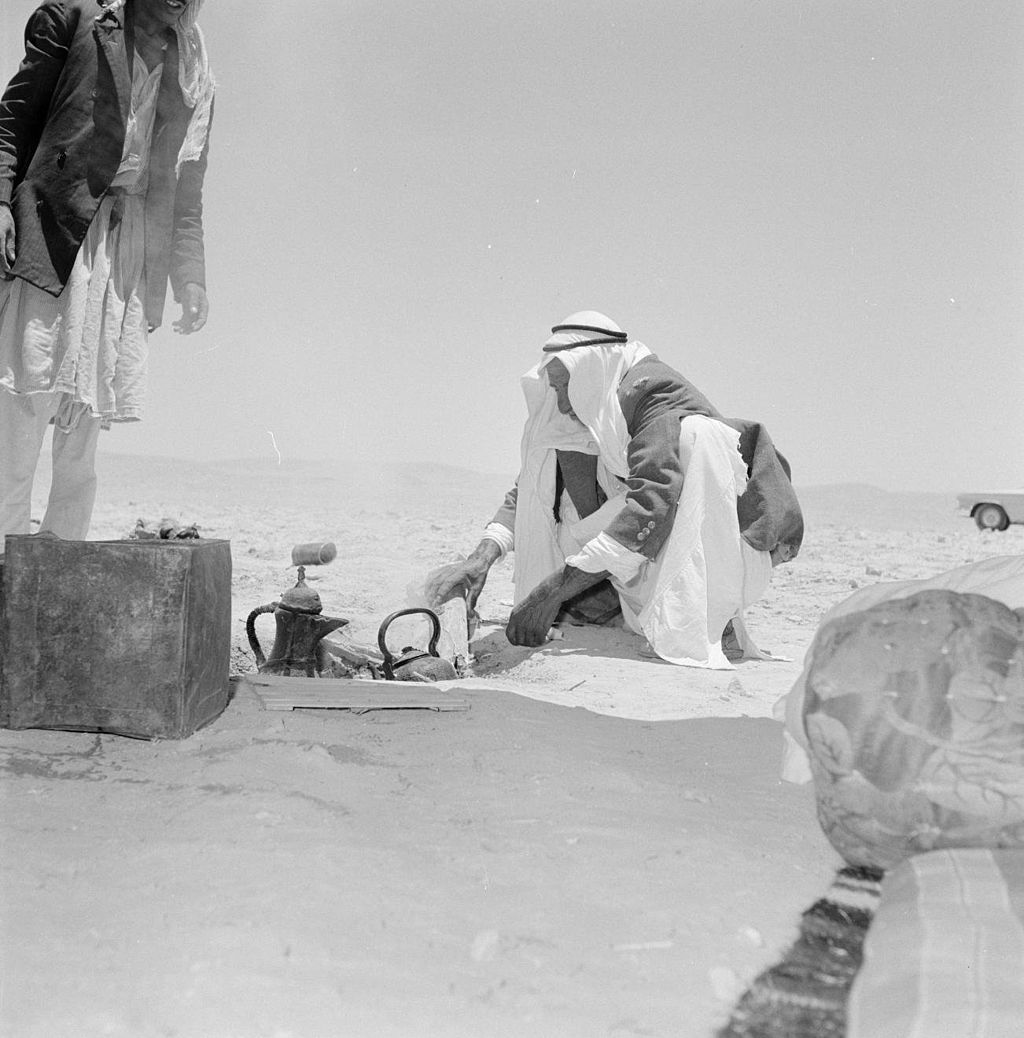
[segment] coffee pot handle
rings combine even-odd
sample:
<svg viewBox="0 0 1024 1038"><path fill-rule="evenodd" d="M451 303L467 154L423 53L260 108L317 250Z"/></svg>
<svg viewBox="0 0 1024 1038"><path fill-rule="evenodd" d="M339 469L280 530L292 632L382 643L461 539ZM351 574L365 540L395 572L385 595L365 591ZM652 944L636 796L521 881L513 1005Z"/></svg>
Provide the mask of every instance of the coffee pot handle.
<svg viewBox="0 0 1024 1038"><path fill-rule="evenodd" d="M258 667L262 667L266 660L257 637L255 627L255 619L260 615L274 612L278 606L279 602L272 602L256 608L249 615L246 621L246 632L249 643L254 653Z"/></svg>

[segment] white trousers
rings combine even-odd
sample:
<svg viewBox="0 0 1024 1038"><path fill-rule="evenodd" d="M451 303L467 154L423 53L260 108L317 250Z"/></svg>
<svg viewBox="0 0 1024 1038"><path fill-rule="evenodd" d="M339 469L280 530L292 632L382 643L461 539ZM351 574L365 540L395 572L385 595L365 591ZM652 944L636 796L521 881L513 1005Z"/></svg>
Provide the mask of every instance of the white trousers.
<svg viewBox="0 0 1024 1038"><path fill-rule="evenodd" d="M31 501L34 478L48 424L56 417L66 395L58 393L16 394L0 390L0 555L3 551L3 538L8 534L26 534L30 532ZM40 529L66 539L84 539L88 532L96 494L95 456L101 420L85 412L68 430L55 424L52 445L52 478L47 507Z"/></svg>

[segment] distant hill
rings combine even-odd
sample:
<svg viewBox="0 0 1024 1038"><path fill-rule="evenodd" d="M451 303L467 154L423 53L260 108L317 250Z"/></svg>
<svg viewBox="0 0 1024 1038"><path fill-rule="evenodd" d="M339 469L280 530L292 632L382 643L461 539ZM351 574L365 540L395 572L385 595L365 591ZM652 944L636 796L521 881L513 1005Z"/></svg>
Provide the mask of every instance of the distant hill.
<svg viewBox="0 0 1024 1038"><path fill-rule="evenodd" d="M955 492L892 492L866 484L851 483L796 488L808 524L837 524L858 526L870 529L901 529L911 530L932 529L941 531L968 529L971 521L957 513Z"/></svg>
<svg viewBox="0 0 1024 1038"><path fill-rule="evenodd" d="M117 494L130 501L133 495L146 500L162 499L176 504L179 509L202 500L225 504L269 506L276 500L296 506L392 510L447 508L477 512L485 522L500 503L515 475L482 474L443 464L375 464L367 460L354 461L327 457L321 461L284 461L280 464L264 459L213 460L200 462L169 458L99 452L97 463L102 495ZM44 486L49 474L41 470L39 483Z"/></svg>
<svg viewBox="0 0 1024 1038"><path fill-rule="evenodd" d="M178 511L208 501L223 505L267 507L277 501L295 506L405 512L410 509L457 511L487 521L514 480L514 474L481 473L445 464L374 463L370 460L327 457L320 461L216 460L200 462L171 458L99 452L100 495L116 495L126 500L165 500ZM968 528L970 520L957 514L955 492L891 492L868 484L844 483L796 488L808 526L841 525L878 529L955 531ZM45 487L49 474L41 470L35 496Z"/></svg>

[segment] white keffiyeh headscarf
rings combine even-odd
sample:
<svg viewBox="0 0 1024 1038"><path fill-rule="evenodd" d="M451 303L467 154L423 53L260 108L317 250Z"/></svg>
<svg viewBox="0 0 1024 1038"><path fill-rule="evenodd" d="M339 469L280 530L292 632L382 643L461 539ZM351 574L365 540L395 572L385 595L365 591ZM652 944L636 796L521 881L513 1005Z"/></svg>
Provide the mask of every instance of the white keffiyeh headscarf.
<svg viewBox="0 0 1024 1038"><path fill-rule="evenodd" d="M553 515L557 450L574 451L598 456L598 480L609 500L621 494L628 471L627 452L629 437L616 390L625 374L652 351L638 341L617 344L583 345L549 354L522 377L521 383L527 404L528 415L522 439L515 527L516 564L515 581L517 601L522 599L538 582L564 563L565 556L559 545ZM578 422L558 410L556 394L549 384L545 367L557 358L570 373L568 395Z"/></svg>
<svg viewBox="0 0 1024 1038"><path fill-rule="evenodd" d="M185 136L177 158L175 170L177 176L184 162L196 160L202 155L208 136L216 83L210 66L202 30L196 21L204 0L190 0L175 26L179 59L179 84L186 106L192 110ZM103 6L104 12L119 13L129 0L112 0Z"/></svg>

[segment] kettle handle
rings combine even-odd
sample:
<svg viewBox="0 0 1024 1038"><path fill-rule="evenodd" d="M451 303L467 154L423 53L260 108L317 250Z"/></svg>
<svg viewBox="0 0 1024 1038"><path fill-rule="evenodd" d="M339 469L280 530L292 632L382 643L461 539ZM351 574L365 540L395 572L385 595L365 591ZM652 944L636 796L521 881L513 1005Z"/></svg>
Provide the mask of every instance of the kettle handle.
<svg viewBox="0 0 1024 1038"><path fill-rule="evenodd" d="M258 667L262 667L267 660L262 650L255 631L255 620L257 616L275 611L279 604L277 601L255 608L249 615L246 621L246 632L249 643L254 653Z"/></svg>
<svg viewBox="0 0 1024 1038"><path fill-rule="evenodd" d="M421 607L412 607L396 611L387 616L381 624L378 633L378 645L383 654L385 670L391 671L394 658L387 645L386 640L387 631L391 623L396 619L405 615L422 614L428 616L432 623L432 634L428 645L427 652L430 656L438 657L437 646L441 632L441 624L439 618L435 612L427 608Z"/></svg>

